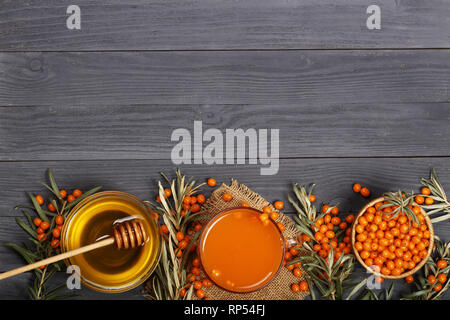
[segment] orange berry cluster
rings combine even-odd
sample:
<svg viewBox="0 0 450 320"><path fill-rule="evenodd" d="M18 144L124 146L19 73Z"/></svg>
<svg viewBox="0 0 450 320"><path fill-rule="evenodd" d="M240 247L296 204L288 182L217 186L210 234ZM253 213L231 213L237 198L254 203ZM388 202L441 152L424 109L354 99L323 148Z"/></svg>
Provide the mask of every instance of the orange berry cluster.
<svg viewBox="0 0 450 320"><path fill-rule="evenodd" d="M259 217L261 221L262 221L264 225L268 225L270 222L269 218L270 219L273 220L276 224L280 231L284 231L285 230L285 226L280 222L276 222L276 221L279 217L279 216L278 212L274 211L269 207L271 206L267 206L263 207L262 213ZM284 205L278 205L278 207L284 207ZM278 201L276 202L280 202L282 201Z"/></svg>
<svg viewBox="0 0 450 320"><path fill-rule="evenodd" d="M289 270L292 271L292 272L294 276L300 278L302 274L302 272L300 268L302 262L298 262L289 264L289 262L290 262L297 257L299 253L299 249L297 249L301 247L301 244L297 244L297 245L286 248L283 265ZM291 286L291 290L295 293L297 293L301 291L307 291L308 289L308 285L306 281L301 281L298 283L293 283Z"/></svg>
<svg viewBox="0 0 450 320"><path fill-rule="evenodd" d="M211 298L207 297L205 292L203 288L211 287L213 284L208 278L201 278L201 264L199 258L195 257L192 262L192 266L191 273L188 274L186 278L189 283L185 287L181 289L179 293L181 297L184 297L187 291L192 286L194 287L196 296L200 299L205 300L212 300Z"/></svg>
<svg viewBox="0 0 450 320"><path fill-rule="evenodd" d="M431 194L431 190L429 188L425 187L424 186L421 190L421 195L417 195L415 198L415 202L420 205L424 204L427 205L431 205L434 203L434 199L430 197L426 197L429 196Z"/></svg>
<svg viewBox="0 0 450 320"><path fill-rule="evenodd" d="M317 252L322 258L326 259L328 256L332 247L335 262L343 253L348 255L351 251L351 226L354 220L354 215L350 214L346 216L345 221L338 217L339 210L337 206L331 207L327 204L322 205L322 211L325 215L317 219L312 227L314 232L314 237L317 243L313 245L313 250ZM336 234L344 231L344 236L341 241L336 235Z"/></svg>
<svg viewBox="0 0 450 320"><path fill-rule="evenodd" d="M188 210L189 211L193 213L199 212L201 208L200 206L206 202L206 198L203 194L199 194L196 196L185 196L182 206L183 210L180 213L183 218L186 214ZM164 195L165 199L169 198L172 194L171 190L167 188L165 189L164 190ZM156 198L157 203L158 202L162 202L161 201L159 194Z"/></svg>
<svg viewBox="0 0 450 320"><path fill-rule="evenodd" d="M47 221L43 221L41 218L37 217L32 221L36 227L37 236L37 240L41 242L45 242L50 234L54 237L50 243L51 247L56 249L61 245L59 240L62 229L64 221L64 217L58 212L58 215L54 219L54 223L55 227L51 230L49 230L53 223ZM82 195L82 191L79 189L74 189L72 193L69 196L66 190L60 190L61 199L65 199L69 203L73 201ZM40 195L36 195L35 198L36 202L41 206L45 203L44 198ZM57 210L49 200L48 207L49 212L56 212ZM44 265L41 269L45 268Z"/></svg>
<svg viewBox="0 0 450 320"><path fill-rule="evenodd" d="M353 186L353 190L355 193L359 193L364 197L366 198L370 196L370 190L366 187L362 187L359 183L355 183Z"/></svg>
<svg viewBox="0 0 450 320"><path fill-rule="evenodd" d="M367 266L377 266L382 275L388 275L399 276L407 270L412 270L423 259L427 256L428 250L430 243L430 232L426 224L425 219L418 206L409 206L417 217L420 224L410 221L408 217L403 213L398 213L395 217L392 212L397 208L394 206L390 206L380 209L381 206L387 204L387 201L375 203L375 205L368 208L358 219L355 226L356 236L355 248L361 258Z"/></svg>
<svg viewBox="0 0 450 320"><path fill-rule="evenodd" d="M62 199L66 199L67 202L70 203L74 201L74 200L82 195L82 191L79 189L74 189L72 193L68 195L67 191L65 190L60 190L60 194ZM44 203L44 199L41 195L37 195L38 196L35 196L36 201L41 207ZM49 202L47 207L50 212L55 212L57 211L53 204Z"/></svg>
<svg viewBox="0 0 450 320"><path fill-rule="evenodd" d="M429 283L432 287L432 290L437 291L435 292L441 291L447 280L447 276L448 270L442 270L446 268L447 268L448 264L446 260L439 259L436 263L437 268L438 268L437 272L437 276L432 274L428 275L427 279ZM409 284L411 283L415 280L414 279L412 275L405 277L405 281Z"/></svg>

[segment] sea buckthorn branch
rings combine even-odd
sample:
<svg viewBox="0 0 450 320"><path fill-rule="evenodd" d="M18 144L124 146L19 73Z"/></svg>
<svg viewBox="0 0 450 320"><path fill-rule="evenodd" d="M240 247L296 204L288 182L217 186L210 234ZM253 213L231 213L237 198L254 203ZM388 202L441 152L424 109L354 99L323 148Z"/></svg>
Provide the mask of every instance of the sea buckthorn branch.
<svg viewBox="0 0 450 320"><path fill-rule="evenodd" d="M294 184L293 189L296 199L288 196L289 201L297 211L297 216L293 216L297 228L308 237L302 237L302 253L295 259L289 262L290 265L300 262L306 272L306 276L310 289L312 299L315 299L313 284L324 298L332 300L339 300L343 298L343 293L348 287L349 282L348 277L353 271L355 263L355 257L351 254L349 233L350 229L347 224L353 222L353 215L349 215L347 222L341 224L340 219L336 217L331 218L330 212L334 215L338 214L337 206L331 207L323 204L322 213L318 215L315 206L311 204L313 184L307 192L306 187ZM347 237L343 242L341 237L344 232Z"/></svg>
<svg viewBox="0 0 450 320"><path fill-rule="evenodd" d="M416 214L413 209L414 201L414 194L399 190L398 192L387 192L383 194L384 199L386 202L386 204L381 205L379 209L392 208L387 212L382 211L388 221L396 218L400 214L404 214L408 218L409 224L416 223L420 226L420 222Z"/></svg>
<svg viewBox="0 0 450 320"><path fill-rule="evenodd" d="M422 190L421 200L419 202L423 199L424 203L421 207L426 210L428 215L433 215L439 213L445 213L442 215L431 219L432 223L435 223L450 219L450 203L448 199L444 189L441 184L439 180L435 169L432 169L430 173L430 179L421 178L421 184L425 187ZM425 196L428 198L424 199L424 197Z"/></svg>
<svg viewBox="0 0 450 320"><path fill-rule="evenodd" d="M184 288L188 285L191 275L187 275L187 265L196 240L200 233L196 228L192 235L192 239L188 236L190 226L198 217L200 208L195 195L199 189L204 183L197 185L195 181L187 180L185 176L181 174L180 170L176 170L176 179L169 180L165 174L161 174L171 188L165 188L160 180L158 183L159 194L157 198L157 203L146 201L152 208L157 218L161 217L164 223L161 228L163 238L161 259L156 269L154 274L147 283L144 294L148 299L160 300L192 299L194 287ZM196 199L195 203L190 203L193 198ZM204 203L204 196L201 202Z"/></svg>
<svg viewBox="0 0 450 320"><path fill-rule="evenodd" d="M48 168L48 178L50 185L41 181L41 184L51 192L57 199L48 199L48 210L44 209L44 198L40 195L35 195L28 193L32 205L19 205L14 209L20 209L28 222L25 222L18 218L15 219L17 223L29 236L30 243L25 243L21 246L13 243L5 243L5 245L11 248L21 255L25 261L29 264L45 259L60 253L59 244L60 234L67 215L72 207L88 196L100 191L101 187L94 188L84 193L78 189L73 190L72 194L68 195L67 191L59 188L55 180L52 170ZM63 262L58 262L51 265L42 267L33 271L33 279L32 284L28 286L28 291L30 299L39 300L61 299L77 296L75 295L61 295L60 291L65 287L65 283L51 290L47 289L47 283L53 276L57 272L62 270ZM36 216L33 220L29 211L35 212Z"/></svg>
<svg viewBox="0 0 450 320"><path fill-rule="evenodd" d="M437 300L441 298L448 289L450 285L450 280L448 276L450 269L450 259L449 255L450 247L450 242L445 243L436 238L434 252L433 253L424 266L423 271L423 275L416 275L416 279L413 283L416 289L416 290L402 297L403 300Z"/></svg>

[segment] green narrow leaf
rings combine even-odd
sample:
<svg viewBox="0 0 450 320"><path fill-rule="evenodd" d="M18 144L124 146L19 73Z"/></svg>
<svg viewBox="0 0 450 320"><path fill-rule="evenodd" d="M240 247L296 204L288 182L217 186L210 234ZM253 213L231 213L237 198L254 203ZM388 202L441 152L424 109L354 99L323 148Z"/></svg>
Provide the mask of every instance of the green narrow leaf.
<svg viewBox="0 0 450 320"><path fill-rule="evenodd" d="M37 232L31 228L26 224L18 218L15 218L17 224L25 231L34 238L37 238Z"/></svg>
<svg viewBox="0 0 450 320"><path fill-rule="evenodd" d="M54 194L61 200L62 199L61 197L59 188L55 180L52 170L49 167L48 171L48 175L50 183L52 189Z"/></svg>
<svg viewBox="0 0 450 320"><path fill-rule="evenodd" d="M49 220L46 214L39 204L38 203L34 196L30 193L28 193L29 196L33 204L35 210L41 219L41 220L46 221L48 222Z"/></svg>

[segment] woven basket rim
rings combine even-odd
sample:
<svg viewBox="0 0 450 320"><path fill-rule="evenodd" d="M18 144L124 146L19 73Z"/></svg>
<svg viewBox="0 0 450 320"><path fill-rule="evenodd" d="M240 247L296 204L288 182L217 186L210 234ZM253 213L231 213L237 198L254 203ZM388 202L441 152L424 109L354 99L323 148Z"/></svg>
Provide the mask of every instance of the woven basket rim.
<svg viewBox="0 0 450 320"><path fill-rule="evenodd" d="M358 214L355 218L352 226L351 237L352 250L359 263L368 271L376 276L388 279L401 279L406 277L412 275L422 268L426 262L429 258L433 250L434 244L434 231L433 226L431 220L425 211L420 205L421 212L424 216L425 220L430 232L430 242L427 253L427 256L420 261L415 267L415 268L398 276L388 275L384 275L379 272L377 272L365 264L355 247L356 237L356 227L358 219L364 214L367 209L377 203L385 200L385 197L379 197L369 202L359 210Z"/></svg>

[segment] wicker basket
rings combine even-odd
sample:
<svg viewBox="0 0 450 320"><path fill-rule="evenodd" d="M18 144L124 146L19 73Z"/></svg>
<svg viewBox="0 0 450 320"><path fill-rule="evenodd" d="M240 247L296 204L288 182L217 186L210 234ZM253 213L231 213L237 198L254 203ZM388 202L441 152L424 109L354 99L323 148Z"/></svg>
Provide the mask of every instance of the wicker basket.
<svg viewBox="0 0 450 320"><path fill-rule="evenodd" d="M351 240L353 251L356 257L359 262L365 269L374 274L383 278L392 279L401 279L413 274L423 267L423 266L431 255L434 245L434 232L432 224L430 219L424 210L421 207L421 211L425 218L426 223L430 232L430 244L428 248L427 256L420 261L415 267L415 268L398 276L384 275L374 270L365 264L358 252L355 248L356 234L356 226L358 223L359 218L363 215L368 208L375 205L376 203L384 201L383 197L375 199L365 205L358 213L353 224L351 234Z"/></svg>

